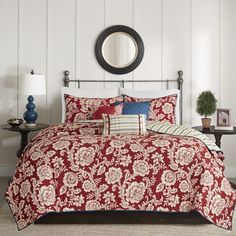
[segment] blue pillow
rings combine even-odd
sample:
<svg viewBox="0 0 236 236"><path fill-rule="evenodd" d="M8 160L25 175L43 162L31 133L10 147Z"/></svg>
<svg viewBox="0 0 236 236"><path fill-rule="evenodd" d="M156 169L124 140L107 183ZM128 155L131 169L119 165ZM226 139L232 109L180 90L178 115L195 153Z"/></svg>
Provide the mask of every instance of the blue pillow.
<svg viewBox="0 0 236 236"><path fill-rule="evenodd" d="M149 112L150 102L124 102L123 105L122 114L144 114L146 115L146 119L148 119Z"/></svg>

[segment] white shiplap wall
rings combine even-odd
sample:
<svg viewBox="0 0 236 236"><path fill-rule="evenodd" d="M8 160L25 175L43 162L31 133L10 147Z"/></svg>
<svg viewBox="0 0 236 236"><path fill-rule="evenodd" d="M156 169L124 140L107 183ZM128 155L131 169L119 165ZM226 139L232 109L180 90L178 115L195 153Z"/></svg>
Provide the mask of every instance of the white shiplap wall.
<svg viewBox="0 0 236 236"><path fill-rule="evenodd" d="M203 90L210 89L215 93L221 107L230 107L232 111L232 121L236 124L236 109L235 102L236 96L234 89L236 73L234 55L236 55L236 0L230 0L93 0L0 0L0 85L1 89L0 98L0 122L4 123L9 117L16 116L21 117L25 109L26 98L16 94L20 76L33 68L37 72L45 73L47 81L47 96L35 97L40 122L58 123L61 117L60 88L63 84L62 79L64 70L69 70L71 78L96 79L110 79L119 77L125 79L163 79L176 77L176 71L180 69L184 71L184 124L191 125L200 125L200 118L195 111L196 96ZM94 56L94 44L97 36L104 28L116 24L123 24L134 28L142 36L145 46L145 55L141 64L135 71L125 75L113 75L103 70L98 64ZM15 153L19 140L16 133L0 131L0 175L12 175L16 162ZM234 144L236 140L235 136L222 138L222 146L225 152L226 175L236 177L236 160L234 156ZM136 84L131 86L138 88Z"/></svg>

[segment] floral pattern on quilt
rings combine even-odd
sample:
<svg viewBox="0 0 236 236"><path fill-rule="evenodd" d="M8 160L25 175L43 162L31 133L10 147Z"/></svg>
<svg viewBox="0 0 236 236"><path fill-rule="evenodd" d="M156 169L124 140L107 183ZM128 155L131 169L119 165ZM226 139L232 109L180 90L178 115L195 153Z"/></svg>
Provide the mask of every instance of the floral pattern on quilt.
<svg viewBox="0 0 236 236"><path fill-rule="evenodd" d="M123 97L121 96L116 97L112 98L81 98L70 95L65 95L65 103L66 115L65 122L74 123L72 122L77 122L81 120L91 120L93 115L97 110L99 107L104 106L109 106L118 103L123 102ZM117 113L121 113L121 111L122 107L117 106Z"/></svg>
<svg viewBox="0 0 236 236"><path fill-rule="evenodd" d="M171 124L175 124L176 123L175 106L176 108L177 99L177 95L170 95L158 98L138 98L125 95L124 97L124 101L127 102L135 102L150 101L149 118L148 120L153 121L158 121L162 122L163 121L167 122Z"/></svg>
<svg viewBox="0 0 236 236"><path fill-rule="evenodd" d="M102 135L102 123L93 123L73 124L67 123L46 128L39 133L26 147L17 166L14 177L8 188L5 197L8 202L19 229L22 229L49 212L104 210L139 210L173 212L187 212L191 210L196 210L209 220L218 226L228 230L232 228L232 217L236 198L235 193L231 188L229 181L225 178L223 172L224 166L222 161L223 157L222 153L210 152L202 142L192 137L174 136L152 132L145 135Z"/></svg>

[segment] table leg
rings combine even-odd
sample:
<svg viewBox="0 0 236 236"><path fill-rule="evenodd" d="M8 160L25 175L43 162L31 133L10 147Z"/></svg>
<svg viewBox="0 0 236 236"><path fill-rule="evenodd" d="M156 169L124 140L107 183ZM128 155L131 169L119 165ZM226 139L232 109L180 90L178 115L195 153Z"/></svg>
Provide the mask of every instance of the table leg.
<svg viewBox="0 0 236 236"><path fill-rule="evenodd" d="M222 134L214 134L215 139L215 143L220 149L221 145L221 140Z"/></svg>
<svg viewBox="0 0 236 236"><path fill-rule="evenodd" d="M25 147L28 143L28 135L29 131L24 131L26 132L20 132L21 136L20 147L17 151L16 154L19 159Z"/></svg>

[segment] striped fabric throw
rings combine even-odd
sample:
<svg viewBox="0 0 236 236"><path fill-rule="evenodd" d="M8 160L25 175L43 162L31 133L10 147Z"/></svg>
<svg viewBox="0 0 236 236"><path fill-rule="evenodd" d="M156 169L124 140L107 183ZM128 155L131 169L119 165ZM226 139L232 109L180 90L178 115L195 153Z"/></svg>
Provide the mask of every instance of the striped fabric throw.
<svg viewBox="0 0 236 236"><path fill-rule="evenodd" d="M115 115L103 114L103 120L104 124L103 133L104 135L123 134L135 134L142 135L146 133L146 117L144 114L126 115Z"/></svg>
<svg viewBox="0 0 236 236"><path fill-rule="evenodd" d="M214 151L221 151L221 149L211 140L204 134L199 131L196 130L185 126L180 125L163 123L153 122L151 124L151 122L147 124L147 129L153 131L166 134L176 135L193 137L198 139L204 143L208 148L209 150Z"/></svg>

